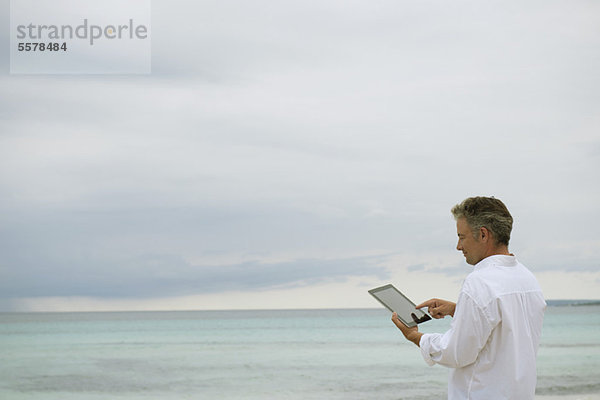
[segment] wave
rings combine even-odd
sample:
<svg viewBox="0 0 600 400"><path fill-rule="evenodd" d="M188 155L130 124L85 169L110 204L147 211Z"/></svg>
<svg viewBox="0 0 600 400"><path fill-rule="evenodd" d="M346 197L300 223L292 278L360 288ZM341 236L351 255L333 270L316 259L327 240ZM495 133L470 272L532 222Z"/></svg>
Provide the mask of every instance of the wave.
<svg viewBox="0 0 600 400"><path fill-rule="evenodd" d="M579 394L596 393L600 392L600 383L594 382L575 384L563 383L565 384L554 384L546 386L540 383L540 377L538 377L538 384L536 388L536 395L556 395Z"/></svg>
<svg viewBox="0 0 600 400"><path fill-rule="evenodd" d="M575 300L546 300L547 305L552 307L577 306L588 306L592 305L593 306L600 305L600 300L587 299L583 299Z"/></svg>
<svg viewBox="0 0 600 400"><path fill-rule="evenodd" d="M600 347L600 343L543 343L543 342L538 346L546 348L579 348L577 347L593 348Z"/></svg>

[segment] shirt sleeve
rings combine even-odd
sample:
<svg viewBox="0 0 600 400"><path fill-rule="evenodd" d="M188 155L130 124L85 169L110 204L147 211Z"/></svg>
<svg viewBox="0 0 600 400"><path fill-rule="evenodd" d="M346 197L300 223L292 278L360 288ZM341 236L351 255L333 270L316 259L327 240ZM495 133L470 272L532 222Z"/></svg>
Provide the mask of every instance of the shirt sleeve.
<svg viewBox="0 0 600 400"><path fill-rule="evenodd" d="M485 345L494 327L490 322L484 311L468 294L461 291L451 327L446 333L424 334L420 340L420 349L425 362L430 366L436 363L449 367L458 368L466 366L474 362Z"/></svg>

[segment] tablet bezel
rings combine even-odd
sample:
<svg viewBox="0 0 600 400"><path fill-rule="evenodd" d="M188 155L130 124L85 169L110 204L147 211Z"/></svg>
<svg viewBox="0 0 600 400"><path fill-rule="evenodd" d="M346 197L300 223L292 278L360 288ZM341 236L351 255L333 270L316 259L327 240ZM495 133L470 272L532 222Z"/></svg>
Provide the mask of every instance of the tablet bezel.
<svg viewBox="0 0 600 400"><path fill-rule="evenodd" d="M396 312L394 310L378 297L376 294L381 291L392 289L417 310L421 312L425 315L427 315L431 320L431 316L426 312L420 309L417 309L415 303L414 303L394 286L392 284L388 284L383 286L372 289L368 291L375 299L385 307L392 312ZM405 319L399 314L398 317L406 326L410 327L414 327L419 324L413 320L409 321L405 321ZM421 321L420 323L428 321Z"/></svg>

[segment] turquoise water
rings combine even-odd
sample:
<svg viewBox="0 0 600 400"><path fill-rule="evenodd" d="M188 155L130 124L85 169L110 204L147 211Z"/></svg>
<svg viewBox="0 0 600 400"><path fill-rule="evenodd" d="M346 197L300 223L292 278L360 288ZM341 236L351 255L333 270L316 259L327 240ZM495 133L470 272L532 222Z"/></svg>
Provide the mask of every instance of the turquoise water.
<svg viewBox="0 0 600 400"><path fill-rule="evenodd" d="M447 370L441 366L427 367L422 360L417 347L403 339L384 309L363 310L140 312L104 313L19 313L0 314L0 398L9 400L96 399L348 399L445 399ZM548 307L538 361L538 394L600 392L600 305L571 307ZM449 327L450 319L423 324L423 332L443 331Z"/></svg>

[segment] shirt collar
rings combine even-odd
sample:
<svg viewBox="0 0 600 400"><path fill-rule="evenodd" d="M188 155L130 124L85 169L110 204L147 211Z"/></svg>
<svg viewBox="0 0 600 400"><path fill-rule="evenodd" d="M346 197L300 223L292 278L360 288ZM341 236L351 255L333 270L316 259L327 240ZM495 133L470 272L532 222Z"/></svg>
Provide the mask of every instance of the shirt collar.
<svg viewBox="0 0 600 400"><path fill-rule="evenodd" d="M474 267L475 270L481 269L490 266L495 265L500 266L513 267L517 265L517 261L515 256L511 254L512 255L495 255L489 256L477 263Z"/></svg>

